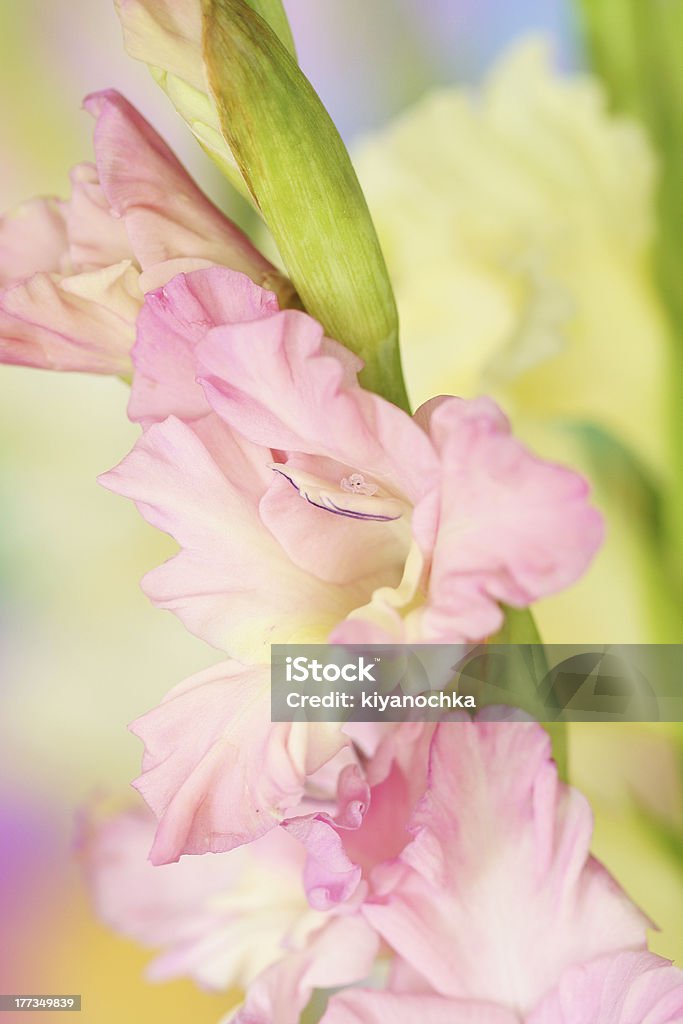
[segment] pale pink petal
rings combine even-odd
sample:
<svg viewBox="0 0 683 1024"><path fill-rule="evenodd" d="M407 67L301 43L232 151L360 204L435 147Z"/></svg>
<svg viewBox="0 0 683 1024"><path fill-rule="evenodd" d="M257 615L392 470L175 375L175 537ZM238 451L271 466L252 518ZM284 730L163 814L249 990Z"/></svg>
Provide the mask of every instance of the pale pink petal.
<svg viewBox="0 0 683 1024"><path fill-rule="evenodd" d="M362 580L371 592L377 586L397 586L400 581L410 538L409 525L403 521L398 523L365 521L335 515L304 500L288 480L273 472L273 478L259 505L260 517L292 561L306 571L327 582L344 584ZM293 463L301 465L302 456L288 460L288 467Z"/></svg>
<svg viewBox="0 0 683 1024"><path fill-rule="evenodd" d="M375 902L365 906L365 915L391 945L444 996L496 1002L524 1013L532 1008L549 985L568 966L608 952L644 948L648 922L589 853L592 824L589 807L580 794L559 783L546 732L534 723L462 723L439 725L432 745L429 786L410 823L414 838L395 862L374 869Z"/></svg>
<svg viewBox="0 0 683 1024"><path fill-rule="evenodd" d="M39 272L56 273L61 269L67 250L67 238L63 204L57 200L49 198L32 200L23 204L0 219L0 288L18 282Z"/></svg>
<svg viewBox="0 0 683 1024"><path fill-rule="evenodd" d="M220 267L214 267L204 271L177 275L162 288L147 295L137 323L137 338L133 353L135 373L128 411L131 420L149 422L163 419L172 414L187 421L211 412L202 389L197 383L196 347L213 325L259 319L278 311L275 295L258 287L245 275Z"/></svg>
<svg viewBox="0 0 683 1024"><path fill-rule="evenodd" d="M498 601L522 608L573 583L583 573L602 541L601 516L587 504L587 485L581 477L570 471L535 458L510 433L509 425L499 409L487 398L470 401L438 399L433 405L429 422L430 435L441 458L441 507L438 538L434 553L427 606L422 624L428 638L446 642L483 639L496 631L503 622Z"/></svg>
<svg viewBox="0 0 683 1024"><path fill-rule="evenodd" d="M337 776L337 810L334 815L322 812L289 818L282 826L306 847L308 854L304 875L304 882L310 905L323 910L348 901L357 890L362 877L371 884L373 868L398 856L411 838L408 828L412 812L426 785L429 748L434 727L421 723L401 723L387 731L375 755L364 767L364 776L360 775L356 764L347 765Z"/></svg>
<svg viewBox="0 0 683 1024"><path fill-rule="evenodd" d="M333 997L320 1024L522 1024L519 1016L498 1006L477 1002L449 1000L432 995L401 995L371 990L356 989L347 991Z"/></svg>
<svg viewBox="0 0 683 1024"><path fill-rule="evenodd" d="M70 200L64 206L69 243L69 255L73 267L82 270L106 267L134 257L123 220L113 214L99 181L97 170L92 164L85 163L75 167L70 174L72 189Z"/></svg>
<svg viewBox="0 0 683 1024"><path fill-rule="evenodd" d="M140 274L140 287L144 294L158 290L168 284L172 279L180 274L189 274L201 270L209 270L216 266L212 261L198 257L177 257L149 267Z"/></svg>
<svg viewBox="0 0 683 1024"><path fill-rule="evenodd" d="M55 370L84 371L94 373L125 374L130 372L130 352L135 336L135 320L141 299L137 289L137 275L128 262L119 265L62 279L41 273L0 293L0 361Z"/></svg>
<svg viewBox="0 0 683 1024"><path fill-rule="evenodd" d="M242 232L219 211L197 187L169 148L141 115L117 92L108 90L86 97L85 108L96 117L95 144L97 169L101 185L114 214L123 218L133 251L143 269L176 257L199 257L242 271L261 284L280 277L269 262L260 254Z"/></svg>
<svg viewBox="0 0 683 1024"><path fill-rule="evenodd" d="M322 643L334 623L344 616L361 595L353 589L330 586L295 568L260 521L254 497L262 477L270 479L265 452L232 434L220 421L199 421L193 429L172 417L148 430L121 464L100 479L104 486L135 500L142 515L153 525L173 535L182 547L180 554L146 576L143 589L156 604L174 611L191 631L234 656L255 660L267 658L270 643L289 642L316 629Z"/></svg>
<svg viewBox="0 0 683 1024"><path fill-rule="evenodd" d="M374 870L378 865L391 862L398 858L411 839L410 825L416 805L425 792L429 759L429 752L435 728L432 724L416 722L398 723L386 733L365 770L370 789L369 805L357 830L343 833L344 850L351 862L361 868L363 876L372 884Z"/></svg>
<svg viewBox="0 0 683 1024"><path fill-rule="evenodd" d="M424 431L404 412L374 394L360 388L349 368L348 353L335 343L325 340L320 325L302 312L286 310L264 321L216 328L198 348L208 400L217 413L252 441L273 448L325 457L364 475L368 482L416 503L434 486L438 469L435 453Z"/></svg>
<svg viewBox="0 0 683 1024"><path fill-rule="evenodd" d="M249 990L245 1004L234 1018L234 1024L299 1024L301 1012L308 1003L314 989L328 989L353 983L367 977L371 971L378 947L377 937L360 917L333 917L329 923L310 939L305 950L290 955L264 973Z"/></svg>
<svg viewBox="0 0 683 1024"><path fill-rule="evenodd" d="M348 765L340 772L338 786L338 808L334 818L325 812L291 818L283 823L283 828L306 848L308 855L303 876L303 881L310 905L316 909L325 910L348 899L356 889L361 877L361 868L350 860L344 848L340 831L359 829L369 803L369 787L355 765Z"/></svg>
<svg viewBox="0 0 683 1024"><path fill-rule="evenodd" d="M683 1019L683 973L668 962L650 953L623 953L614 957L607 957L570 969L563 974L559 984L527 1018L527 1024L679 1024Z"/></svg>
<svg viewBox="0 0 683 1024"><path fill-rule="evenodd" d="M144 741L143 773L135 784L160 821L150 856L154 864L168 863L187 853L222 852L251 841L276 826L290 809L295 808L302 797L305 778L337 753L345 741L340 731L323 730L327 746L314 752L319 760L312 765L291 723L270 723L270 679L268 667L246 668L235 663L224 663L203 672L172 690L162 703L133 724L132 731Z"/></svg>
<svg viewBox="0 0 683 1024"><path fill-rule="evenodd" d="M359 617L348 619L335 628L330 635L329 642L335 644L364 646L371 645L395 644L408 642L405 634L404 623L399 614L392 609L386 609L386 615L387 621L381 624Z"/></svg>
<svg viewBox="0 0 683 1024"><path fill-rule="evenodd" d="M230 980L229 967L217 964L215 955L206 948L207 940L214 942L224 923L224 915L216 904L216 896L229 890L235 884L238 864L232 857L188 858L177 864L154 867L147 858L155 833L155 819L148 811L132 810L116 816L98 826L90 824L81 841L81 849L97 914L102 922L119 933L149 947L171 947L172 952L166 952L152 964L148 974L159 980L187 974L208 987L223 988ZM219 952L229 965L230 961L223 944Z"/></svg>
<svg viewBox="0 0 683 1024"><path fill-rule="evenodd" d="M143 945L161 950L147 969L147 977L157 982L188 975L205 988L216 990L248 985L263 971L290 951L293 945L305 943L309 932L319 928L325 919L309 910L301 886L304 850L281 829L274 829L249 845L218 856L184 858L177 863L153 867L147 856L154 834L154 817L145 809L130 810L98 823L92 815L81 830L80 851L98 917L109 927Z"/></svg>

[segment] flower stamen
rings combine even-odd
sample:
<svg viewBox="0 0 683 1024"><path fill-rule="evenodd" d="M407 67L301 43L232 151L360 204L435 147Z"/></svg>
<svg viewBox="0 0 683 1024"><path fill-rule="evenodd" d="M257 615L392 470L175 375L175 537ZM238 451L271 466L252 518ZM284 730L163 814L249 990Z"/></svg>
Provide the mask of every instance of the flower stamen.
<svg viewBox="0 0 683 1024"><path fill-rule="evenodd" d="M341 489L349 493L354 493L372 496L376 494L378 490L378 486L367 482L362 474L358 473L354 473L347 477L343 478L340 485Z"/></svg>

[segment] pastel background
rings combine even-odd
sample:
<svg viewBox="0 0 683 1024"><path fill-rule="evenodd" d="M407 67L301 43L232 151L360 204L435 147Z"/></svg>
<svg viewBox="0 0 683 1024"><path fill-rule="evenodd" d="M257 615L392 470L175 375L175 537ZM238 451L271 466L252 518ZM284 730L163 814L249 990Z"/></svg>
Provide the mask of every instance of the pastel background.
<svg viewBox="0 0 683 1024"><path fill-rule="evenodd" d="M192 637L169 615L152 609L136 586L141 574L172 551L130 506L98 488L94 478L128 451L137 431L125 421L126 388L118 381L0 367L0 833L0 992L83 992L82 1021L100 1024L123 1020L217 1022L227 1002L181 982L152 987L142 976L150 954L110 934L92 918L76 855L79 807L102 794L122 795L138 770L140 749L124 725L155 704L172 684L217 659L214 653ZM287 0L301 62L348 141L376 127L436 84L476 80L501 49L523 32L541 29L555 38L558 65L571 69L583 61L571 7L556 0L511 3L491 0ZM125 57L111 0L0 0L0 113L1 117L0 204L4 210L32 194L66 193L68 167L90 156L90 119L79 108L86 92L113 85L130 98L167 138L205 188L221 202L225 188L145 70ZM663 929L652 946L683 963L682 807L683 742L676 727L586 727L572 731L573 781L592 796L597 811L596 851Z"/></svg>

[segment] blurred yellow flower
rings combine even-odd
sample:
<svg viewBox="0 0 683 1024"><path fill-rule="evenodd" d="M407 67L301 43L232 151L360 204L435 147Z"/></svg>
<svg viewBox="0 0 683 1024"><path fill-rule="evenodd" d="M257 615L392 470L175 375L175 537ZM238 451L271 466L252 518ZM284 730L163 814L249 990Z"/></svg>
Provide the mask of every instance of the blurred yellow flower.
<svg viewBox="0 0 683 1024"><path fill-rule="evenodd" d="M645 620L652 597L642 536L649 528L639 507L624 510L629 491L609 472L592 473L585 440L591 431L634 459L655 482L665 473L668 459L662 398L667 340L665 320L650 274L650 249L655 226L654 193L657 164L644 133L634 122L609 115L601 85L589 75L562 76L553 70L547 42L534 36L513 47L476 94L461 87L433 92L378 135L360 142L354 160L387 258L399 306L403 360L410 396L415 405L437 393L492 394L504 405L519 431L544 455L579 464L592 478L608 522L608 542L596 565L579 587L539 610L546 640L627 642L652 638Z"/></svg>

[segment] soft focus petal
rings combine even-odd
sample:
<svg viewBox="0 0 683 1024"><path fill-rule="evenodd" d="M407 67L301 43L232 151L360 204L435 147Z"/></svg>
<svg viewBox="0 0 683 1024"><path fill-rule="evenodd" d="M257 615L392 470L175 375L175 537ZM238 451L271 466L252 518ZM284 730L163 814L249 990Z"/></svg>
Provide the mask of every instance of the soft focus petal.
<svg viewBox="0 0 683 1024"><path fill-rule="evenodd" d="M527 1024L679 1024L683 1019L683 973L667 961L649 953L624 953L616 957L606 957L566 971L557 987L527 1019Z"/></svg>
<svg viewBox="0 0 683 1024"><path fill-rule="evenodd" d="M155 821L148 811L132 810L118 815L99 825L90 824L81 845L90 888L98 917L107 926L145 946L166 948L148 969L148 975L159 981L188 974L205 987L220 989L234 982L230 972L236 958L230 947L235 944L235 934L220 935L226 928L226 916L217 899L234 887L244 866L239 851L232 857L187 858L176 864L154 866L149 862L148 853L154 837Z"/></svg>
<svg viewBox="0 0 683 1024"><path fill-rule="evenodd" d="M465 640L479 640L494 633L503 623L498 601L522 608L571 584L582 574L602 541L601 516L587 504L587 483L575 473L535 458L511 435L509 425L497 406L487 399L467 401L448 399L430 403L429 433L441 458L442 475L440 525L431 574L429 603L424 622L427 634L434 639L458 637Z"/></svg>
<svg viewBox="0 0 683 1024"><path fill-rule="evenodd" d="M144 945L162 950L146 971L151 980L160 981L188 975L204 987L216 990L249 986L263 971L300 948L305 950L310 936L327 923L326 917L309 909L301 885L304 850L281 829L273 829L249 845L218 856L184 858L178 863L153 867L147 856L154 834L154 817L144 809L128 810L100 823L90 820L82 831L80 850L98 916L110 928Z"/></svg>
<svg viewBox="0 0 683 1024"><path fill-rule="evenodd" d="M369 990L351 990L333 997L320 1024L422 1024L522 1024L516 1014L491 1004L449 1000L432 995L407 996Z"/></svg>
<svg viewBox="0 0 683 1024"><path fill-rule="evenodd" d="M578 793L559 783L546 732L534 723L453 723L439 726L432 746L429 787L410 824L414 838L395 863L377 868L372 879L379 896L364 911L389 944L443 995L494 1002L527 1013L566 966L610 951L644 948L647 922L601 866L588 855L592 823L588 805Z"/></svg>
<svg viewBox="0 0 683 1024"><path fill-rule="evenodd" d="M339 730L318 728L313 762L293 723L270 723L270 682L268 668L246 668L235 663L224 663L203 672L172 690L161 704L134 723L131 730L145 742L142 775L135 784L160 821L150 856L155 865L177 860L184 853L224 852L259 837L275 826L301 799L305 778L337 753L345 741Z"/></svg>
<svg viewBox="0 0 683 1024"><path fill-rule="evenodd" d="M350 984L368 976L372 968L379 942L373 931L359 917L339 917L330 919L329 924L310 940L305 950L285 958L259 978L249 992L245 1004L233 1019L235 1024L299 1024L301 1012L308 1002L314 989L327 989Z"/></svg>
<svg viewBox="0 0 683 1024"><path fill-rule="evenodd" d="M274 295L258 287L245 275L220 267L215 267L204 271L178 275L162 288L147 295L138 319L136 343L133 352L135 372L128 412L131 420L144 422L161 420L172 414L186 421L211 412L202 389L196 382L197 370L196 347L212 325L256 320L276 312L278 308Z"/></svg>
<svg viewBox="0 0 683 1024"><path fill-rule="evenodd" d="M596 422L625 442L650 464L662 468L666 454L662 402L668 345L666 318L653 285L650 260L655 213L656 157L641 124L614 113L599 80L584 71L560 74L548 40L532 36L514 43L476 91L461 87L434 90L358 148L356 165L383 248L396 293L401 325L402 355L411 396L417 404L442 391L467 397L492 392L522 431L535 416L551 442L554 421Z"/></svg>
<svg viewBox="0 0 683 1024"><path fill-rule="evenodd" d="M63 204L54 199L38 199L24 203L0 219L0 288L15 283L38 272L52 273L60 271L67 249L67 237Z"/></svg>

